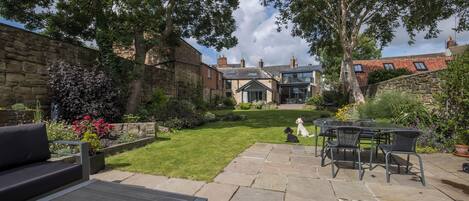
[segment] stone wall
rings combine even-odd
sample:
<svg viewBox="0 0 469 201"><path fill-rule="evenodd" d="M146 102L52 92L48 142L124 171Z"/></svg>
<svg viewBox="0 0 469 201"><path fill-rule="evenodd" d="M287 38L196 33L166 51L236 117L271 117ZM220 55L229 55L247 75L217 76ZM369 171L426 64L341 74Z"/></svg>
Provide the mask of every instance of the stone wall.
<svg viewBox="0 0 469 201"><path fill-rule="evenodd" d="M5 126L9 126L21 124L25 124L32 123L34 118L34 111L30 111L6 110L0 110L0 127Z"/></svg>
<svg viewBox="0 0 469 201"><path fill-rule="evenodd" d="M140 137L153 136L157 135L156 134L156 123L154 122L149 122L145 123L124 123L112 124L113 126L112 132L118 135L120 135L124 133L128 133L135 134Z"/></svg>
<svg viewBox="0 0 469 201"><path fill-rule="evenodd" d="M87 66L92 66L97 60L98 51L97 50L70 44L52 39L48 37L6 25L0 23L0 107L8 107L16 103L23 103L28 106L34 106L37 100L42 104L42 108L47 111L50 105L50 99L51 95L48 89L48 73L47 68L49 64L57 60L62 60L71 64L79 64ZM164 89L168 94L175 95L175 90L174 71L163 69L153 66L146 66L146 72L142 99L148 98L156 88ZM129 61L129 69L133 63Z"/></svg>
<svg viewBox="0 0 469 201"><path fill-rule="evenodd" d="M436 103L432 95L441 91L439 74L446 69L439 70L426 72L409 75L402 76L381 82L361 88L368 97L373 97L382 92L387 91L396 91L403 92L416 95L424 104L429 105Z"/></svg>

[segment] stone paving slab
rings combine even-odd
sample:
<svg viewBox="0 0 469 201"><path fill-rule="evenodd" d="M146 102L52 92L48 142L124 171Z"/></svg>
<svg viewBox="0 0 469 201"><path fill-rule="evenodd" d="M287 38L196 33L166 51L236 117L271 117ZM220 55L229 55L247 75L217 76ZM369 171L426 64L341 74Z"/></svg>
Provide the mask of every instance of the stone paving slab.
<svg viewBox="0 0 469 201"><path fill-rule="evenodd" d="M244 187L240 187L231 200L232 201L283 201L284 199L284 193L282 192L273 191L267 190L250 188Z"/></svg>
<svg viewBox="0 0 469 201"><path fill-rule="evenodd" d="M362 182L353 182L335 181L331 181L332 186L336 196L338 199L349 200L358 200L367 201L376 200L373 196L372 194Z"/></svg>
<svg viewBox="0 0 469 201"><path fill-rule="evenodd" d="M224 170L227 172L235 172L240 173L253 175L257 175L257 174L262 167L264 160L252 158L237 157L239 158L234 159Z"/></svg>
<svg viewBox="0 0 469 201"><path fill-rule="evenodd" d="M373 184L367 184L368 187L375 196L381 201L414 201L418 200L427 201L451 201L452 199L436 189L430 187L426 188L416 188L407 186L393 185L384 185L375 183Z"/></svg>
<svg viewBox="0 0 469 201"><path fill-rule="evenodd" d="M94 175L90 175L90 179L97 179L99 180L111 182L115 182L119 183L128 178L134 175L136 173L127 172L116 170L106 170Z"/></svg>
<svg viewBox="0 0 469 201"><path fill-rule="evenodd" d="M157 186L156 189L166 191L178 193L188 195L193 195L202 188L202 186L206 183L204 182L187 180L185 179L172 178L168 180L168 181Z"/></svg>
<svg viewBox="0 0 469 201"><path fill-rule="evenodd" d="M289 164L290 162L290 156L287 154L271 153L267 156L266 162L279 163Z"/></svg>
<svg viewBox="0 0 469 201"><path fill-rule="evenodd" d="M270 190L279 191L285 191L286 186L288 181L287 177L283 175L273 174L267 174L263 173L259 175L258 176L252 186L254 188L258 188Z"/></svg>
<svg viewBox="0 0 469 201"><path fill-rule="evenodd" d="M248 175L240 173L232 172L222 172L224 173L220 173L214 180L216 182L220 183L236 185L241 186L251 186L251 185L256 177L256 175Z"/></svg>
<svg viewBox="0 0 469 201"><path fill-rule="evenodd" d="M288 184L286 190L286 194L285 201L301 201L305 200L324 201L335 201L336 199L331 185L329 181L325 180L307 178L299 177L288 177Z"/></svg>
<svg viewBox="0 0 469 201"><path fill-rule="evenodd" d="M208 200L219 201L229 201L239 187L239 186L227 184L211 183L209 183L205 185L197 192L196 196L199 197L207 198Z"/></svg>
<svg viewBox="0 0 469 201"><path fill-rule="evenodd" d="M169 179L169 178L164 176L160 176L141 174L134 174L123 181L120 183L132 185L141 186L152 189L154 189L158 186L162 184L167 182Z"/></svg>

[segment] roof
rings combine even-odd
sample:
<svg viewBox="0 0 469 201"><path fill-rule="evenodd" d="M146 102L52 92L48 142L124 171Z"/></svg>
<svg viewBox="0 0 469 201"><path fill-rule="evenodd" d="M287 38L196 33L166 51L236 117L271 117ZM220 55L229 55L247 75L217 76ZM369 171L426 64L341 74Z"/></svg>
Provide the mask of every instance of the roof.
<svg viewBox="0 0 469 201"><path fill-rule="evenodd" d="M228 79L273 79L272 75L271 75L260 68L249 67L247 68L218 68L219 71L223 73L225 78Z"/></svg>
<svg viewBox="0 0 469 201"><path fill-rule="evenodd" d="M322 67L319 65L313 65L301 66L293 68L292 68L288 65L280 65L276 66L266 66L262 69L270 73L275 76L280 76L281 73L292 73L297 72L295 73L301 72L320 71L322 71Z"/></svg>
<svg viewBox="0 0 469 201"><path fill-rule="evenodd" d="M253 80L250 81L241 87L236 90L237 92L244 91L247 89L248 90L252 88L255 90L261 88L271 91L273 90L270 88L258 81L253 79Z"/></svg>
<svg viewBox="0 0 469 201"><path fill-rule="evenodd" d="M368 79L368 74L373 71L377 70L384 69L384 64L392 64L396 70L397 69L404 68L413 73L430 71L439 70L447 67L447 61L452 59L452 57L445 56L445 53L435 53L431 54L413 55L406 56L392 57L388 57L379 59L361 60L354 60L352 64L361 64L363 72L356 72L356 76L361 87L367 85ZM425 64L426 69L422 70L418 70L415 65L415 62L421 62Z"/></svg>
<svg viewBox="0 0 469 201"><path fill-rule="evenodd" d="M469 45L461 45L459 46L449 47L450 50L452 55L460 55L464 53L464 50L465 52L468 48L469 50Z"/></svg>

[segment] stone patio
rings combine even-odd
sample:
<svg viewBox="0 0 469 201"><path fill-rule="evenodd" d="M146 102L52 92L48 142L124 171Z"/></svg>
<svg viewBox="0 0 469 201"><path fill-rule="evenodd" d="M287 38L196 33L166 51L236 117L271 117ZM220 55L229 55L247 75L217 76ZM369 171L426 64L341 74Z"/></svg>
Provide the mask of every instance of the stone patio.
<svg viewBox="0 0 469 201"><path fill-rule="evenodd" d="M390 184L385 183L384 167L378 166L371 171L366 170L362 181L358 180L357 170L351 168L349 164L343 163L336 178L331 178L331 166L320 167L320 157L314 157L313 147L307 146L256 143L242 153L229 164L211 183L159 176L148 175L111 170L106 171L93 176L96 179L116 182L185 194L209 198L213 201L302 201L311 200L323 201L334 200L353 200L412 201L419 200L434 201L469 200L469 174L460 171L462 162L469 162L467 159L455 157L449 154L422 154L427 182L427 187L422 186L418 178L413 172L418 172L418 168L411 168L411 174L392 174ZM411 157L411 162L417 159ZM393 168L395 173L397 168Z"/></svg>

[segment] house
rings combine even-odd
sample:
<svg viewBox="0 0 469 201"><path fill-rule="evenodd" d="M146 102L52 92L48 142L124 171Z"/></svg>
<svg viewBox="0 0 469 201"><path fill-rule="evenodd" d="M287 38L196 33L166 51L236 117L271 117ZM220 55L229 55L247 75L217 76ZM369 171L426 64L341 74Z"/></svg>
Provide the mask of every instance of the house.
<svg viewBox="0 0 469 201"><path fill-rule="evenodd" d="M308 97L319 92L319 85L321 74L321 67L312 65L304 66L298 66L296 58L292 57L289 64L285 65L265 66L263 59L259 60L258 65L254 66L248 67L244 59L241 59L240 63L234 64L228 64L226 56L218 57L216 68L223 73L223 77L225 88L225 95L228 97L234 97L237 103L263 101L283 104L300 103L304 103Z"/></svg>
<svg viewBox="0 0 469 201"><path fill-rule="evenodd" d="M378 59L362 60L354 60L353 63L355 72L360 86L366 86L368 83L368 76L370 72L381 69L392 70L402 68L406 69L413 73L427 72L447 68L448 62L452 60L454 54L459 54L464 51L467 45L457 46L457 44L450 36L446 43L446 52L435 53L429 54L411 55L394 57L387 57Z"/></svg>
<svg viewBox="0 0 469 201"><path fill-rule="evenodd" d="M212 102L218 95L218 97L222 97L224 96L223 79L223 73L221 72L216 68L212 66L210 66L204 63L202 63L201 69L200 67L201 72L203 91L203 95L204 101L208 102Z"/></svg>

